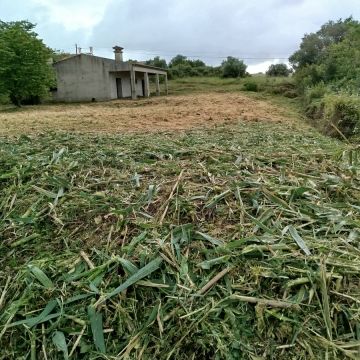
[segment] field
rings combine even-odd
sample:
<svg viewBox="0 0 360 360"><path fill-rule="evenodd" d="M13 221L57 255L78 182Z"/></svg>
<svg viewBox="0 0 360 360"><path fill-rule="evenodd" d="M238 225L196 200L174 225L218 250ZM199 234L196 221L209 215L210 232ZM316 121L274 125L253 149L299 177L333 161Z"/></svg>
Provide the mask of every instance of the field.
<svg viewBox="0 0 360 360"><path fill-rule="evenodd" d="M14 135L52 131L62 131L94 133L115 133L147 131L183 130L201 127L210 127L242 119L246 121L278 121L287 123L298 119L298 113L294 113L294 106L288 98L285 108L282 104L280 99L269 98L259 93L246 93L238 91L243 87L244 80L208 78L189 79L185 78L170 82L170 91L173 96L137 100L139 101L119 100L110 102L50 105L36 106L28 106L21 109L4 107L0 114L0 134L7 135ZM254 79L260 86L267 81L260 77ZM276 82L281 84L281 80L271 79L270 84Z"/></svg>
<svg viewBox="0 0 360 360"><path fill-rule="evenodd" d="M360 355L360 206L359 151L357 146L323 136L304 122L293 100L254 93L239 92L231 83L201 93L198 82L187 93L182 86L192 85L187 79L172 84L174 96L146 100L66 105L48 105L0 111L0 254L0 359L345 359L358 359Z"/></svg>

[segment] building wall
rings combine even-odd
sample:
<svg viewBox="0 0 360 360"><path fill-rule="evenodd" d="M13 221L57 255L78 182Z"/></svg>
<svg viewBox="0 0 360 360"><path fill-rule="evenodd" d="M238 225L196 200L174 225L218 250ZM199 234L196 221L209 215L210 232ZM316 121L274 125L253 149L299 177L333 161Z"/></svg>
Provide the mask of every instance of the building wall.
<svg viewBox="0 0 360 360"><path fill-rule="evenodd" d="M116 82L111 81L109 71L112 61L105 59L91 56L80 55L58 63L55 66L57 78L57 91L55 96L57 101L91 101L92 99L99 100L109 100L113 94L113 87L115 87L115 95L116 93Z"/></svg>
<svg viewBox="0 0 360 360"><path fill-rule="evenodd" d="M136 92L137 96L144 96L143 89L142 81L144 80L144 74L142 73L137 73L136 71Z"/></svg>
<svg viewBox="0 0 360 360"><path fill-rule="evenodd" d="M131 91L131 87L130 72L128 71L124 71L122 72L111 73L110 75L111 97L111 99L116 99L117 97L116 80L117 78L121 78L122 88L122 97L125 98L129 98L132 96ZM136 90L137 96L144 96L142 86L143 74L139 73L136 73Z"/></svg>
<svg viewBox="0 0 360 360"><path fill-rule="evenodd" d="M164 70L152 69L145 66L135 65L128 62L115 63L114 60L83 54L81 54L59 62L54 64L57 78L57 90L54 96L55 100L68 102L81 101L96 101L117 99L117 89L116 78L122 78L122 97L132 97L131 91L130 69L134 66L135 72L135 86L137 96L144 96L143 88L144 72L166 74Z"/></svg>
<svg viewBox="0 0 360 360"><path fill-rule="evenodd" d="M130 73L128 72L122 72L116 77L120 77L122 80L122 92L123 98L127 98L131 97L131 88Z"/></svg>
<svg viewBox="0 0 360 360"><path fill-rule="evenodd" d="M118 76L117 77L114 73L110 73L109 76L110 95L110 99L115 99L117 98L117 94L116 79Z"/></svg>

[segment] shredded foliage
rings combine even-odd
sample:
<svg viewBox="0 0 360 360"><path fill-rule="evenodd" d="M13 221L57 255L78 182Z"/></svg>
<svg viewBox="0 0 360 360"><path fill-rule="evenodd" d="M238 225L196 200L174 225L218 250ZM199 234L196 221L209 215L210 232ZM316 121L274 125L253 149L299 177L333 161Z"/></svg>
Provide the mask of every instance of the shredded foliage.
<svg viewBox="0 0 360 360"><path fill-rule="evenodd" d="M359 153L354 147L317 134L314 130L303 126L256 122L240 122L211 129L174 133L110 135L88 135L51 133L2 139L0 151L0 359L65 359L260 359L359 358L360 354L360 204Z"/></svg>

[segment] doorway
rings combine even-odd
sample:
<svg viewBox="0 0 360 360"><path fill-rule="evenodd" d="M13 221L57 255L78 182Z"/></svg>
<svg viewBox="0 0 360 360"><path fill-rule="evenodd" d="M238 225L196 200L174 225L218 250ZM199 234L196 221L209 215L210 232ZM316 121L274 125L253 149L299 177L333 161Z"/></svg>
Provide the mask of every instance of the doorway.
<svg viewBox="0 0 360 360"><path fill-rule="evenodd" d="M145 93L145 80L142 80L142 96L145 97L146 96Z"/></svg>
<svg viewBox="0 0 360 360"><path fill-rule="evenodd" d="M117 98L121 98L123 97L122 90L122 83L121 78L116 78L116 82L117 94Z"/></svg>

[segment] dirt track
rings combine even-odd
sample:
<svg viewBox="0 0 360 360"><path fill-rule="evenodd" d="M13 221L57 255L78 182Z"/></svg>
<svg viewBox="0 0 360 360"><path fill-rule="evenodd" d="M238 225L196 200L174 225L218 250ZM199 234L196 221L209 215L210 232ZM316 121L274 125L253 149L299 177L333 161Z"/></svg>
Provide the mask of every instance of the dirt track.
<svg viewBox="0 0 360 360"><path fill-rule="evenodd" d="M36 133L50 130L63 131L96 132L114 133L119 132L141 132L167 130L183 130L196 127L213 126L220 123L239 120L258 121L284 121L288 123L291 117L286 109L273 105L266 101L257 100L238 93L213 93L182 96L174 96L144 99L136 101L122 100L100 103L57 105L49 105L26 107L16 111L0 112L0 135L13 135L27 133Z"/></svg>

